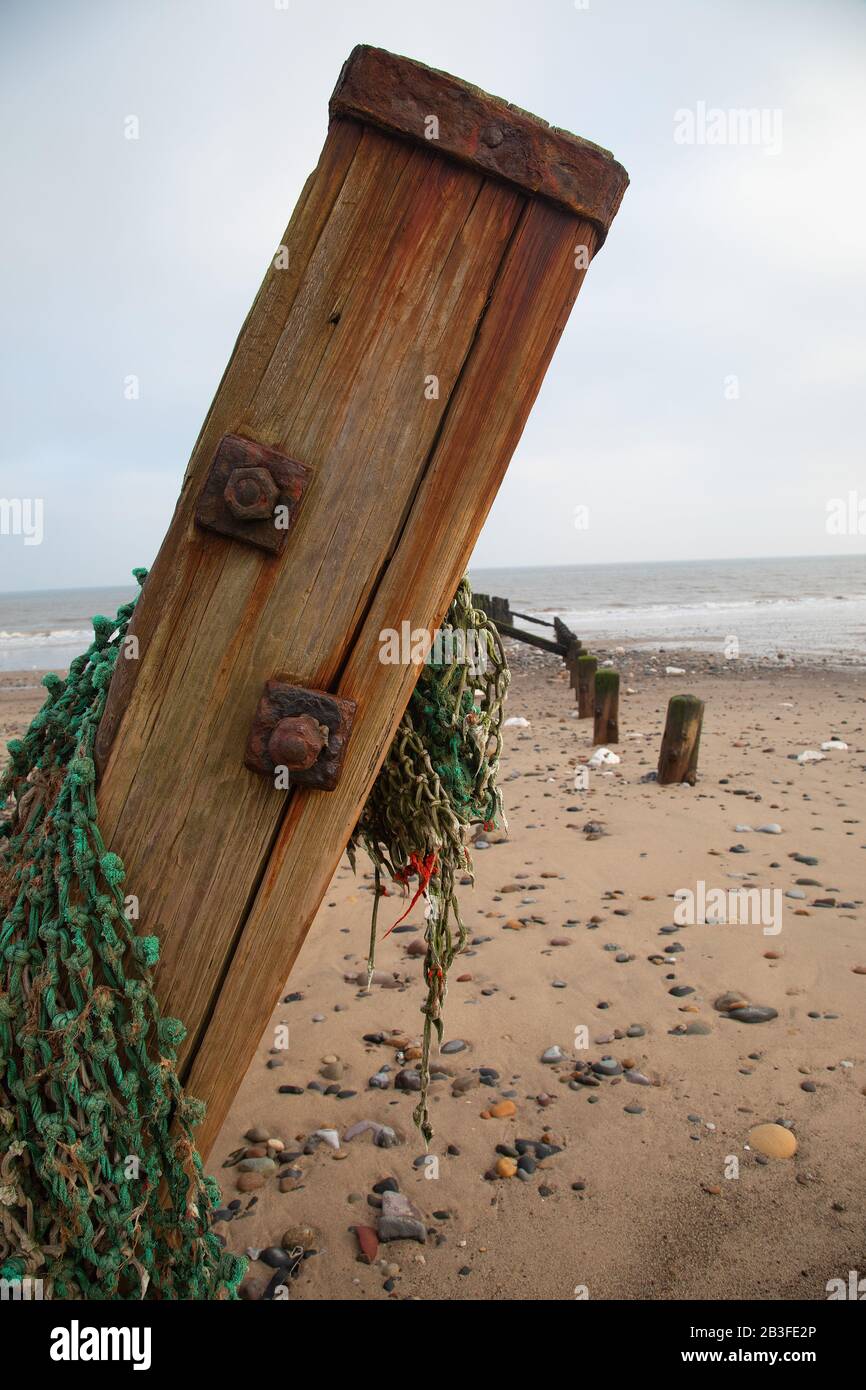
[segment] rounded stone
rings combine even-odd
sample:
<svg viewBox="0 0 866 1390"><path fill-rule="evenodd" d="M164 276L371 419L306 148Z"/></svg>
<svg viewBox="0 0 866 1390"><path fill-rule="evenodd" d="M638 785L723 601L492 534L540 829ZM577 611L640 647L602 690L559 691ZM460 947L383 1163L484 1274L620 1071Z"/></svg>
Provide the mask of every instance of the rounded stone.
<svg viewBox="0 0 866 1390"><path fill-rule="evenodd" d="M757 1024L773 1020L778 1016L777 1011L769 1006L761 1006L753 1005L728 1010L728 1016L739 1022L749 1024Z"/></svg>
<svg viewBox="0 0 866 1390"><path fill-rule="evenodd" d="M767 1158L786 1159L793 1157L798 1147L796 1138L788 1129L776 1123L766 1123L758 1126L750 1131L748 1138L750 1148Z"/></svg>
<svg viewBox="0 0 866 1390"><path fill-rule="evenodd" d="M322 1244L321 1233L313 1226L300 1224L288 1227L283 1234L281 1243L284 1251L292 1251L300 1247L303 1251L320 1248Z"/></svg>

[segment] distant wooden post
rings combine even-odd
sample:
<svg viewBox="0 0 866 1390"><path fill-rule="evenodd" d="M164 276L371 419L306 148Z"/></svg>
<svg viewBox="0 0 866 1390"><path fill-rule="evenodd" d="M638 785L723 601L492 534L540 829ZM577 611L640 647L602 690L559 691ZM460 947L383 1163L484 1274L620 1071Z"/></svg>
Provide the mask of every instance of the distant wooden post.
<svg viewBox="0 0 866 1390"><path fill-rule="evenodd" d="M581 643L571 629L558 617L554 617L553 624L557 639L564 648L564 663L570 678L570 685L573 690L578 657L581 649Z"/></svg>
<svg viewBox="0 0 866 1390"><path fill-rule="evenodd" d="M579 641L575 639L567 646L564 661L565 667L569 677L569 689L574 690L575 686L577 667L581 649L581 645Z"/></svg>
<svg viewBox="0 0 866 1390"><path fill-rule="evenodd" d="M595 672L594 687L594 729L593 742L595 746L612 744L619 741L618 725L619 673L607 668Z"/></svg>
<svg viewBox="0 0 866 1390"><path fill-rule="evenodd" d="M593 717L595 704L595 686L597 667L597 658L588 654L580 654L576 664L576 685L578 701L578 715L580 719Z"/></svg>
<svg viewBox="0 0 866 1390"><path fill-rule="evenodd" d="M441 624L521 433L591 259L602 243L628 180L610 155L450 76L380 50L361 46L352 53L333 94L325 146L265 276L192 454L175 513L131 623L140 658L118 661L98 737L99 811L106 844L124 858L130 890L139 898L141 930L161 938L156 989L163 1012L180 1016L189 1030L180 1057L182 1079L209 1107L198 1141L206 1155L246 1071L408 702L420 667L381 660L385 635ZM265 774L279 747L291 750L288 792ZM342 768L331 744L339 736L346 746ZM255 747L246 748L258 710Z"/></svg>
<svg viewBox="0 0 866 1390"><path fill-rule="evenodd" d="M694 786L697 778L697 767L704 709L704 702L692 695L672 696L669 702L659 758L657 780L661 785L687 783Z"/></svg>
<svg viewBox="0 0 866 1390"><path fill-rule="evenodd" d="M490 621L497 625L501 622L509 625L512 620L508 598L484 594L476 591L474 595L475 606L483 610Z"/></svg>

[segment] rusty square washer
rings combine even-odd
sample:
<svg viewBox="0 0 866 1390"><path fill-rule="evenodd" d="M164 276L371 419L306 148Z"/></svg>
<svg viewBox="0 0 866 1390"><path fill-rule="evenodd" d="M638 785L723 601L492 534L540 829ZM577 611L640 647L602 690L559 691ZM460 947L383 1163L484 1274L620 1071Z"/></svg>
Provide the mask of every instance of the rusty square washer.
<svg viewBox="0 0 866 1390"><path fill-rule="evenodd" d="M233 434L226 434L220 441L197 503L195 518L199 526L279 555L285 548L289 534L296 522L303 498L312 476L312 469L271 448Z"/></svg>
<svg viewBox="0 0 866 1390"><path fill-rule="evenodd" d="M252 724L244 760L249 769L272 777L278 765L288 767L290 785L301 785L324 790L333 790L339 779L357 706L355 702L322 691L303 688L274 677L267 681Z"/></svg>

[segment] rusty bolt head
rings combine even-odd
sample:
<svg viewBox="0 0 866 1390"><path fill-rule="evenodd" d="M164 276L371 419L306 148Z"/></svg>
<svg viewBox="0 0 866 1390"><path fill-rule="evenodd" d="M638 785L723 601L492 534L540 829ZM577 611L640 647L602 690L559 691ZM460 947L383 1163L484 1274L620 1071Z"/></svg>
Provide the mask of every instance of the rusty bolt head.
<svg viewBox="0 0 866 1390"><path fill-rule="evenodd" d="M275 767L283 766L292 771L306 770L314 764L328 741L329 733L327 726L320 724L310 715L284 717L273 729L268 742L268 753Z"/></svg>
<svg viewBox="0 0 866 1390"><path fill-rule="evenodd" d="M504 136L502 130L493 124L483 129L480 134L481 141L490 148L496 148L503 142Z"/></svg>
<svg viewBox="0 0 866 1390"><path fill-rule="evenodd" d="M276 482L267 468L255 466L237 468L232 471L225 486L224 499L229 509L235 517L241 520L262 520L273 515L279 492Z"/></svg>

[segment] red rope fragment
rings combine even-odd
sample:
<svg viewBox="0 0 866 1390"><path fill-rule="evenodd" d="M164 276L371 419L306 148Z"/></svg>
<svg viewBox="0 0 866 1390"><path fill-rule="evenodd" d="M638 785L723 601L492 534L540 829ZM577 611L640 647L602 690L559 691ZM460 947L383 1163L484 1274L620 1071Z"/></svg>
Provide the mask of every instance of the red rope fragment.
<svg viewBox="0 0 866 1390"><path fill-rule="evenodd" d="M438 866L438 853L434 850L423 861L415 851L410 856L410 868L418 874L419 885L412 899L404 913L400 916L384 934L383 939L389 935L411 912L419 898L425 893L430 881ZM409 866L395 875L396 880L407 883L410 872Z"/></svg>

